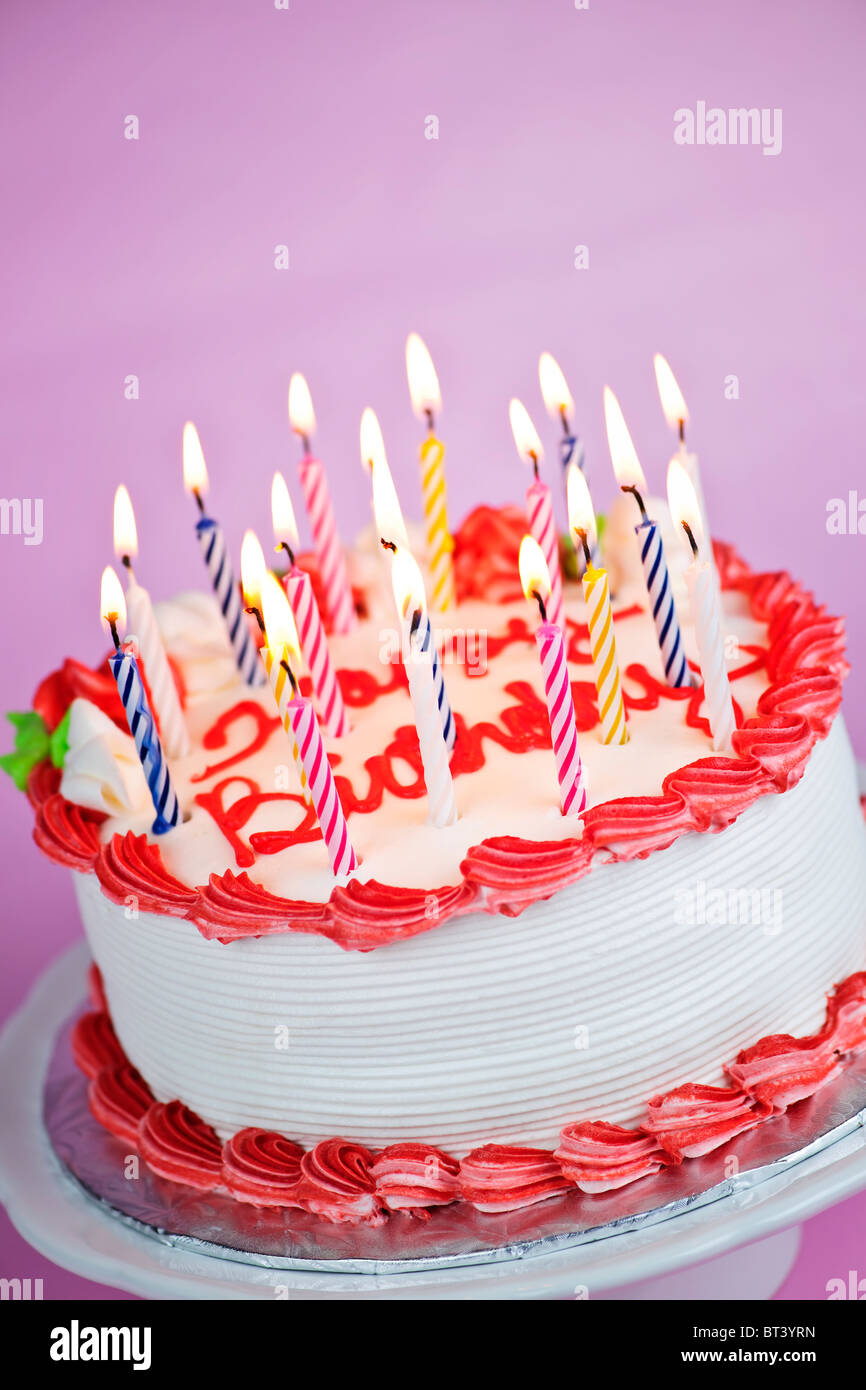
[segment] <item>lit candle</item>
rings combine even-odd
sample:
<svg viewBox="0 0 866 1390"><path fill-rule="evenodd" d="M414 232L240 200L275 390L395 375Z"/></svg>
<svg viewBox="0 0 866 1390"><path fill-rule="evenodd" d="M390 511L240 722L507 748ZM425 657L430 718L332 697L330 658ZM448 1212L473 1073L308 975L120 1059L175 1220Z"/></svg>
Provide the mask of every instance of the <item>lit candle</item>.
<svg viewBox="0 0 866 1390"><path fill-rule="evenodd" d="M264 679L255 644L245 616L223 532L216 522L205 513L204 498L208 490L208 474L198 434L194 425L188 421L183 430L183 473L185 489L195 498L200 514L196 531L217 600L221 609L238 668L248 685L262 684Z"/></svg>
<svg viewBox="0 0 866 1390"><path fill-rule="evenodd" d="M621 689L607 570L594 564L592 558L592 547L597 534L594 510L587 482L573 462L569 468L567 485L569 524L579 540L586 564L582 582L587 614L603 744L625 744L630 740Z"/></svg>
<svg viewBox="0 0 866 1390"><path fill-rule="evenodd" d="M316 424L309 390L305 378L296 372L290 379L288 409L291 427L300 437L304 452L298 466L300 479L318 560L327 613L333 630L338 633L347 633L355 627L357 621L343 552L339 539L324 465L311 454L310 443Z"/></svg>
<svg viewBox="0 0 866 1390"><path fill-rule="evenodd" d="M179 807L153 715L148 702L138 662L135 644L130 640L121 643L119 632L126 626L126 607L120 580L110 565L102 572L100 610L103 622L113 638L115 653L109 657L109 665L117 686L131 735L135 744L156 813L152 829L158 835L176 826L180 817Z"/></svg>
<svg viewBox="0 0 866 1390"><path fill-rule="evenodd" d="M348 828L311 700L300 697L290 663L292 652L297 653L297 637L287 598L282 588L272 575L266 575L262 590L263 617L270 668L280 667L288 693L280 698L280 708L287 731L299 749L299 755L334 875L339 878L356 870L358 862L349 837Z"/></svg>
<svg viewBox="0 0 866 1390"><path fill-rule="evenodd" d="M310 673L314 693L325 728L334 737L344 737L349 731L348 717L309 575L296 564L295 555L298 544L298 534L293 507L286 483L281 473L276 472L273 478L271 496L272 518L277 549L285 549L290 563L285 582L287 595L298 627L303 655Z"/></svg>
<svg viewBox="0 0 866 1390"><path fill-rule="evenodd" d="M421 625L425 607L424 589L421 575L416 562L407 550L398 550L394 556L392 575L394 595L402 630L405 665L414 714L428 799L428 822L437 827L452 825L458 819L446 744L443 738L435 689L430 645L422 642Z"/></svg>
<svg viewBox="0 0 866 1390"><path fill-rule="evenodd" d="M704 698L711 730L713 749L721 752L730 751L735 722L733 704L725 659L724 644L721 630L718 592L711 565L701 554L700 546L704 536L696 491L681 460L676 456L670 461L667 483L670 510L673 518L682 528L691 552L691 561L686 570L686 578L692 609L699 660L704 686Z"/></svg>
<svg viewBox="0 0 866 1390"><path fill-rule="evenodd" d="M518 455L532 466L534 475L526 494L527 517L530 531L543 552L551 587L547 610L550 622L564 628L564 611L557 531L555 526L551 493L546 484L540 480L539 470L543 455L540 440L526 409L518 399L512 399L509 408L509 417Z"/></svg>
<svg viewBox="0 0 866 1390"><path fill-rule="evenodd" d="M437 375L427 347L417 334L411 332L406 343L406 366L412 406L417 417L426 423L428 432L419 451L423 502L426 522L427 553L432 577L432 602L435 609L443 611L455 603L455 588L452 558L454 543L448 527L446 482L444 467L445 444L435 435L435 416L441 409L441 397Z"/></svg>
<svg viewBox="0 0 866 1390"><path fill-rule="evenodd" d="M698 499L704 536L710 536L697 456L686 449L686 426L689 421L688 409L681 390L668 362L661 354L656 353L653 360L658 391L664 415L669 428L676 433L679 442L676 456L683 465L693 485Z"/></svg>
<svg viewBox="0 0 866 1390"><path fill-rule="evenodd" d="M282 591L276 577L268 571L260 543L253 531L246 531L242 545L241 558L242 583L247 610L254 615L263 634L265 630L263 611L263 596L266 588L272 584ZM289 732L285 707L293 692L285 668L280 661L274 661L270 645L266 641L259 652L264 673L271 687L284 728ZM302 793L307 804L311 804L311 796L297 744L293 740L292 751ZM296 627L289 609L283 641L299 657L300 653Z"/></svg>
<svg viewBox="0 0 866 1390"><path fill-rule="evenodd" d="M360 440L362 462L371 472L375 526L386 553L410 553L409 541L399 501L387 461L382 434L375 414L368 406L362 414ZM456 738L456 726L445 686L442 668L425 602L422 606L418 641L424 650L429 650L442 729L442 735L449 750L453 749Z"/></svg>
<svg viewBox="0 0 866 1390"><path fill-rule="evenodd" d="M190 751L190 743L178 692L156 621L148 591L137 582L131 564L138 554L137 531L131 500L125 485L117 488L114 501L114 550L127 572L126 606L128 624L133 633L145 670L162 742L169 757L184 757Z"/></svg>
<svg viewBox="0 0 866 1390"><path fill-rule="evenodd" d="M550 576L542 549L531 536L525 536L520 546L519 565L521 582L526 597L536 599L541 619L536 635L543 677L551 731L551 738L560 790L561 807L563 815L582 815L587 803L587 786L579 750L575 712L565 654L564 636L561 626L548 620L547 603L551 590Z"/></svg>
<svg viewBox="0 0 866 1390"><path fill-rule="evenodd" d="M693 682L687 663L675 607L659 526L647 514L643 499L646 481L619 404L613 392L606 386L604 390L604 408L608 441L613 466L621 491L632 493L640 511L641 520L634 529L639 542L644 575L666 681L673 687L690 686Z"/></svg>
<svg viewBox="0 0 866 1390"><path fill-rule="evenodd" d="M559 441L559 451L563 482L567 497L569 469L573 463L583 473L585 465L583 441L572 431L571 421L574 413L574 401L561 368L550 353L544 352L539 357L539 382L544 403L549 415L561 422L562 432ZM582 568L584 561L582 549L577 546L578 570ZM594 562L598 560L597 542L592 542L592 554Z"/></svg>

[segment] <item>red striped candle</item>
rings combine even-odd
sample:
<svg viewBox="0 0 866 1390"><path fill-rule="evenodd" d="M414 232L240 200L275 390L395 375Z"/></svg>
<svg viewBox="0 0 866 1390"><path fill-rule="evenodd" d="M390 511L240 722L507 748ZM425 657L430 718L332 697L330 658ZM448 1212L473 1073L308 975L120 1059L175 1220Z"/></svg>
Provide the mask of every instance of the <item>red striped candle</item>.
<svg viewBox="0 0 866 1390"><path fill-rule="evenodd" d="M304 377L295 372L290 381L288 410L291 426L300 437L305 451L298 467L324 592L326 608L333 630L339 633L347 633L355 627L357 621L343 552L339 539L323 463L311 455L309 440L315 428L315 419L308 387Z"/></svg>
<svg viewBox="0 0 866 1390"><path fill-rule="evenodd" d="M525 536L520 551L520 574L524 592L537 601L542 620L536 632L536 637L543 677L551 731L551 738L559 784L561 808L564 815L582 815L587 803L587 785L579 750L575 711L565 655L564 635L561 627L547 619L546 604L550 589L550 581L542 551L533 537Z"/></svg>
<svg viewBox="0 0 866 1390"><path fill-rule="evenodd" d="M314 806L334 874L338 877L351 873L358 867L358 861L349 837L348 828L312 704L308 699L294 698L287 706L291 729L299 749L301 761L306 774Z"/></svg>
<svg viewBox="0 0 866 1390"><path fill-rule="evenodd" d="M542 551L549 580L549 600L546 605L549 620L562 628L564 624L564 613L562 583L559 559L558 536L554 518L552 496L549 488L540 478L539 469L543 454L539 437L526 409L519 400L511 399L509 410L510 423L519 455L532 466L535 475L526 493L527 518L530 531Z"/></svg>

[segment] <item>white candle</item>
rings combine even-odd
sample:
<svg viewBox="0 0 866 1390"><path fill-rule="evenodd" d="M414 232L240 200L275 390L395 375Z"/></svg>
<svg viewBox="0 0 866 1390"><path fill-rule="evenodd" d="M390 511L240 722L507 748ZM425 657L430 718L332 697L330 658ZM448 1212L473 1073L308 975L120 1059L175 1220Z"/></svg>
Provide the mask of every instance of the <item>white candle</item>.
<svg viewBox="0 0 866 1390"><path fill-rule="evenodd" d="M183 757L190 751L190 741L177 689L156 620L148 591L138 583L131 564L138 554L137 531L133 509L127 489L122 484L116 491L114 503L114 550L126 569L128 578L126 595L127 621L130 630L134 635L150 691L153 708L166 754L170 757Z"/></svg>
<svg viewBox="0 0 866 1390"><path fill-rule="evenodd" d="M719 596L712 566L700 553L700 546L704 538L697 496L693 485L680 459L676 457L670 461L667 481L670 510L675 522L679 523L689 546L692 558L685 575L692 608L699 661L704 684L704 700L712 734L712 745L715 751L727 752L731 749L732 735L736 725L721 628Z"/></svg>

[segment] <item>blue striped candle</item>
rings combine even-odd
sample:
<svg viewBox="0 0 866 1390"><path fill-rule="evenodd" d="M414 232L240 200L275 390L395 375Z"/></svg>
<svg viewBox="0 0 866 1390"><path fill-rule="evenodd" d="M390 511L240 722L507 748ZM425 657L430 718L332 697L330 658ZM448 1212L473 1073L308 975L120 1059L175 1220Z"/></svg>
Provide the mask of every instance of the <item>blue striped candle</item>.
<svg viewBox="0 0 866 1390"><path fill-rule="evenodd" d="M125 641L109 659L109 665L117 685L129 728L134 741L157 815L152 827L155 834L162 834L177 825L179 818L179 806L152 712L150 708L137 658L137 652L133 641Z"/></svg>
<svg viewBox="0 0 866 1390"><path fill-rule="evenodd" d="M418 626L418 649L424 653L430 649L434 689L439 711L444 741L449 752L454 749L456 738L456 727L446 690L439 656L428 615L425 610L421 616Z"/></svg>
<svg viewBox="0 0 866 1390"><path fill-rule="evenodd" d="M217 600L221 609L238 668L247 684L253 686L264 684L266 677L245 614L222 530L210 516L202 515L196 525L196 531Z"/></svg>
<svg viewBox="0 0 866 1390"><path fill-rule="evenodd" d="M694 683L688 666L675 608L673 594L663 548L660 530L656 522L645 516L634 529L638 540L646 585L666 679L669 685L676 687L687 687Z"/></svg>

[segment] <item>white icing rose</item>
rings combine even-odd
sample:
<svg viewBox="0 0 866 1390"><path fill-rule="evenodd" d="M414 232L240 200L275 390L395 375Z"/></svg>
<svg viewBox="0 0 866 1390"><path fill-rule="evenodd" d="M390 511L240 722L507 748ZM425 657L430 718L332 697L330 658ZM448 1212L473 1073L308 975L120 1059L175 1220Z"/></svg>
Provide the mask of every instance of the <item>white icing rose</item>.
<svg viewBox="0 0 866 1390"><path fill-rule="evenodd" d="M68 733L68 750L65 756L60 791L63 797L74 804L111 815L133 812L145 807L149 800L149 791L133 739L125 733L99 708L85 698L77 698L71 703Z"/></svg>

